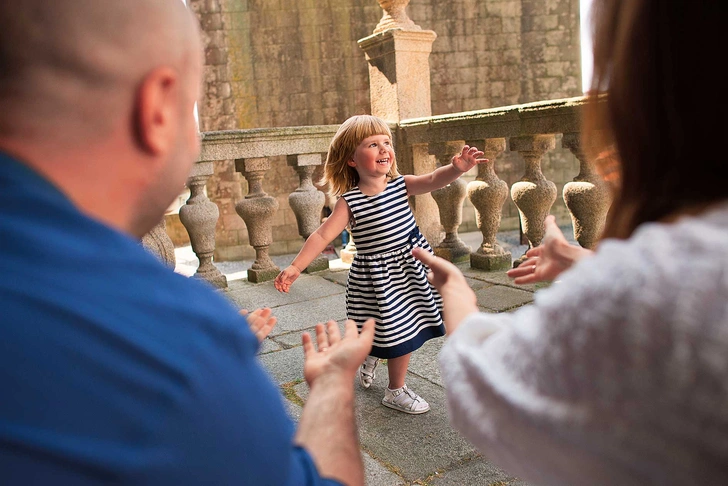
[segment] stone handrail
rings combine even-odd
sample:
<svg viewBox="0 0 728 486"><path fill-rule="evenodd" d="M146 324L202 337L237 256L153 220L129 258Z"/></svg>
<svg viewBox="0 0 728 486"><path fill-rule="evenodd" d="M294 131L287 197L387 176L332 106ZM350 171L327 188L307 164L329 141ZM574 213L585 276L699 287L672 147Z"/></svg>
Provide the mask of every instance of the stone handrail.
<svg viewBox="0 0 728 486"><path fill-rule="evenodd" d="M498 156L508 149L521 155L525 162L524 176L510 187L510 194L518 209L522 227L531 247L538 245L543 237L543 222L556 198L556 186L544 177L540 167L541 159L546 152L555 148L555 134L562 134L562 146L569 149L580 161L580 173L564 187L563 198L572 216L576 240L583 246L591 248L600 234L610 202L609 193L583 154L579 139L580 112L585 102L585 98L572 98L491 109L404 120L393 127L401 171L405 173L426 173L432 156L444 166L463 143L482 147L491 162L479 165L477 178L468 184L460 180L433 193L445 238L435 249L437 254L453 261L470 260L471 267L489 270L508 268L512 258L496 241L502 207L508 195L508 185L496 175ZM262 181L270 167L270 157L286 155L289 165L297 171L300 179L299 187L289 195L289 203L296 216L299 234L305 239L317 228L324 203L323 194L314 187L311 180L314 169L323 163L323 157L338 125L315 126L203 132L201 153L188 182L192 195L180 212L180 219L189 232L193 249L200 259L198 275L219 287L227 286L225 278L212 264L212 255L215 249L215 225L219 216L218 207L207 198L204 188L215 161L235 159L235 168L248 180L249 192L236 206L236 211L245 220L251 245L255 248L256 259L248 274L249 281L258 282L272 279L279 271L267 253L272 240L271 221L279 203L262 190ZM466 194L475 208L478 225L484 240L476 251L472 253L460 240L457 233ZM328 260L322 256L309 270L327 269Z"/></svg>
<svg viewBox="0 0 728 486"><path fill-rule="evenodd" d="M467 194L476 211L478 226L484 237L477 251L469 254L471 267L490 270L507 268L511 263L511 255L497 244L495 236L499 228L501 209L508 194L507 185L495 175L496 158L506 150L506 139L510 151L519 153L525 161L525 174L509 189L512 199L518 209L522 228L531 248L540 244L543 237L543 224L557 196L555 184L544 177L540 167L542 156L555 147L555 134L563 134L562 146L569 149L580 162L580 173L562 189L564 202L572 217L575 238L583 247L592 248L602 231L611 199L610 192L584 155L579 136L581 112L586 102L584 97L544 101L513 106L404 120L399 125L398 142L409 148L413 158L424 152L416 146L427 145L429 154L435 155L443 166L457 150L460 141L482 147L490 162L479 166L477 179L467 185ZM457 262L463 251L457 233L462 202L462 190L450 190L451 195L432 193L439 207L440 221L447 237L434 251L439 255ZM516 266L526 258L524 254L515 262ZM443 152L442 147L448 145L454 148ZM452 205L460 206L453 211Z"/></svg>
<svg viewBox="0 0 728 486"><path fill-rule="evenodd" d="M274 278L279 271L267 252L272 240L271 219L278 206L278 202L262 190L262 182L266 172L270 168L270 157L285 155L288 159L288 163L298 171L300 179L299 188L289 196L289 202L296 215L300 233L305 239L319 224L315 215L320 213L324 205L323 196L311 183L311 176L314 168L322 163L322 157L338 127L337 125L219 131L202 133L201 153L188 181L191 193L186 205L180 209L180 220L189 233L192 248L200 261L196 275L219 287L227 287L226 277L211 263L215 247L215 229L219 216L218 206L209 200L204 191L207 180L214 172L214 161L235 159L235 167L248 181L249 189L248 194L236 204L236 211L244 220L248 229L250 244L255 248L256 259L248 273L248 279L256 283ZM318 258L316 268L329 265Z"/></svg>

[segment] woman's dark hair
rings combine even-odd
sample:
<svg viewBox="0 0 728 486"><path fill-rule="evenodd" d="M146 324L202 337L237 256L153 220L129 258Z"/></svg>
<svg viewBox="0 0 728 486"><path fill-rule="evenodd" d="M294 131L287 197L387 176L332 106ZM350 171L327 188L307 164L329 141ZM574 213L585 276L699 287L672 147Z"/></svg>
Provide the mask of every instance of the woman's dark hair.
<svg viewBox="0 0 728 486"><path fill-rule="evenodd" d="M642 223L659 220L679 212L685 212L728 198L728 180L721 176L726 170L722 147L716 142L726 136L726 99L721 93L723 79L721 75L728 39L723 2L712 0L595 0L592 10L594 73L583 125L584 146L593 154L615 153L605 160L618 160L618 185L603 237L627 238Z"/></svg>

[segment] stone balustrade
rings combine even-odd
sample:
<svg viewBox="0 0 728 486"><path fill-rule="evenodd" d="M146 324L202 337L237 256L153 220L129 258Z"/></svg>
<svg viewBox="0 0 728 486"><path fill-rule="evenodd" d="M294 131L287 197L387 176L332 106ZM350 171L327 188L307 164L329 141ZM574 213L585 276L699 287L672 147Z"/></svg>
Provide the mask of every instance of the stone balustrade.
<svg viewBox="0 0 728 486"><path fill-rule="evenodd" d="M502 208L509 194L507 184L497 176L499 157L507 151L518 153L523 159L525 168L522 178L510 186L510 195L518 210L522 228L530 247L537 246L543 238L543 222L557 196L556 186L544 176L540 166L543 155L556 147L556 139L578 159L580 169L571 182L564 185L563 199L571 214L576 239L583 247L592 248L603 228L607 210L611 202L609 192L584 156L579 137L579 118L584 98L572 98L492 109L405 120L394 126L395 143L401 172L419 174L446 164L464 143L481 147L490 161L479 166L476 179L468 183L458 180L432 194L437 211L428 210L427 215L444 236L434 246L437 254L452 261L470 261L471 267L486 270L504 269L511 265L512 256L498 244L496 238L500 225ZM225 278L212 264L215 241L215 225L219 215L216 206L205 195L205 182L212 173L214 161L234 159L236 169L247 180L248 192L235 208L248 227L250 244L255 250L255 262L248 271L248 279L253 282L269 281L280 271L268 255L272 240L271 221L279 202L264 191L262 183L271 167L271 158L282 156L299 177L299 185L288 197L288 203L296 216L297 232L304 240L318 227L325 197L312 183L313 171L321 165L337 125L317 126L208 132L202 134L202 151L188 183L192 195L180 212L180 218L189 232L193 250L201 260L198 275L219 287L226 286ZM466 196L475 208L477 225L483 236L482 244L476 250L465 246L457 235ZM327 268L328 260L323 256L308 268L312 272ZM351 243L347 251L356 251Z"/></svg>
<svg viewBox="0 0 728 486"><path fill-rule="evenodd" d="M180 212L180 218L189 234L193 250L200 260L200 266L196 275L207 280L217 287L227 287L225 277L210 263L215 243L215 225L219 216L218 207L207 198L204 189L207 179L212 173L212 164L217 161L234 159L236 171L241 173L248 184L248 193L236 205L236 211L246 223L250 244L255 250L255 261L247 273L250 282L261 282L274 278L280 270L270 258L269 249L272 242L272 219L279 202L264 191L262 183L271 166L271 157L286 156L289 164L299 173L300 183L295 192L289 196L289 203L296 216L299 234L305 239L320 223L320 214L324 204L324 195L313 186L311 178L314 168L321 164L337 126L309 126L287 128L236 130L202 133L202 147L199 159L188 182L192 195ZM327 268L328 259L324 265L319 258L316 262L316 269Z"/></svg>

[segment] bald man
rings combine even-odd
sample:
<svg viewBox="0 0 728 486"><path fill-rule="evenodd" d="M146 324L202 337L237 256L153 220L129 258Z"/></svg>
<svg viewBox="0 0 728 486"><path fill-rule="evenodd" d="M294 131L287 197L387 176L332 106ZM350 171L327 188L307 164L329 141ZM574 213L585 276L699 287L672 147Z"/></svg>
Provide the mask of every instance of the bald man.
<svg viewBox="0 0 728 486"><path fill-rule="evenodd" d="M258 340L229 302L203 283L174 274L141 248L138 239L160 221L164 211L182 188L200 147L193 112L201 75L201 45L195 21L180 0L25 0L0 3L0 476L1 484L251 484L255 485L364 484L353 409L353 378L371 345L373 330L370 322L359 336L352 322L342 338L335 323L317 327L318 349L304 336L304 373L312 391L296 431L285 411L280 394L256 359Z"/></svg>

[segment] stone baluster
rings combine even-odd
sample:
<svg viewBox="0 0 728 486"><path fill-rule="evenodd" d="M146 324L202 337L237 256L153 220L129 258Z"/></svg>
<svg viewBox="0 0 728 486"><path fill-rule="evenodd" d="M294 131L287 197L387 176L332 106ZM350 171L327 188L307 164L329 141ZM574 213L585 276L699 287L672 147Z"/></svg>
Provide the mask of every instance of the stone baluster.
<svg viewBox="0 0 728 486"><path fill-rule="evenodd" d="M470 254L470 266L474 268L488 271L503 270L510 268L512 261L512 256L510 252L505 250L497 243L496 236L499 231L503 206L508 196L508 185L496 175L494 168L495 159L506 150L506 138L495 138L487 139L483 142L478 141L473 145L483 148L484 155L489 161L479 165L476 180L469 183L467 187L467 194L476 211L476 222L483 236L482 243L476 252Z"/></svg>
<svg viewBox="0 0 728 486"><path fill-rule="evenodd" d="M509 150L519 152L525 161L525 169L524 176L511 186L511 196L519 211L523 231L529 242L529 248L533 248L541 243L544 233L544 221L556 199L557 192L555 184L544 177L540 166L543 155L548 151L555 148L555 138L553 134L516 137L510 139ZM514 268L526 259L525 253L514 262Z"/></svg>
<svg viewBox="0 0 728 486"><path fill-rule="evenodd" d="M299 187L289 195L289 205L296 216L299 233L305 240L320 226L322 209L325 203L325 195L313 185L312 176L317 166L322 164L321 153L309 154L289 155L287 159L288 165L295 168L299 176ZM314 259L304 271L308 273L329 269L329 259L322 254Z"/></svg>
<svg viewBox="0 0 728 486"><path fill-rule="evenodd" d="M262 187L262 183L265 173L271 167L270 160L266 158L249 158L247 159L236 159L235 163L236 171L240 172L248 182L249 188L248 194L235 207L237 212L246 223L250 244L254 247L256 254L255 262L247 272L249 282L258 283L274 279L280 271L269 255L269 248L272 241L272 219L278 207L277 200L265 193Z"/></svg>
<svg viewBox="0 0 728 486"><path fill-rule="evenodd" d="M608 186L598 174L592 162L587 159L581 147L580 133L564 133L562 141L562 146L569 149L577 158L580 164L579 174L562 188L564 201L571 214L573 225L574 237L583 248L593 249L601 235L605 225L607 213L612 201L612 193Z"/></svg>
<svg viewBox="0 0 728 486"><path fill-rule="evenodd" d="M169 236L166 231L166 223L164 217L150 232L143 236L141 240L142 245L145 249L153 254L163 263L173 269L176 267L176 258L174 250L174 246Z"/></svg>
<svg viewBox="0 0 728 486"><path fill-rule="evenodd" d="M462 208L466 193L466 182L459 178L446 186L436 190L431 193L438 207L441 224L445 232L445 239L432 249L436 255L455 263L469 260L471 249L459 238L458 229L462 221ZM462 141L455 142L431 143L429 147L430 154L435 156L438 167L448 165L453 155L459 153L463 145Z"/></svg>
<svg viewBox="0 0 728 486"><path fill-rule="evenodd" d="M187 182L190 192L190 196L184 206L180 208L179 214L180 220L188 232L192 248L199 260L199 265L195 276L203 279L218 288L227 288L227 279L213 264L213 256L215 249L215 231L219 215L219 210L216 204L210 201L205 193L205 186L208 179L213 173L213 161L196 163Z"/></svg>

